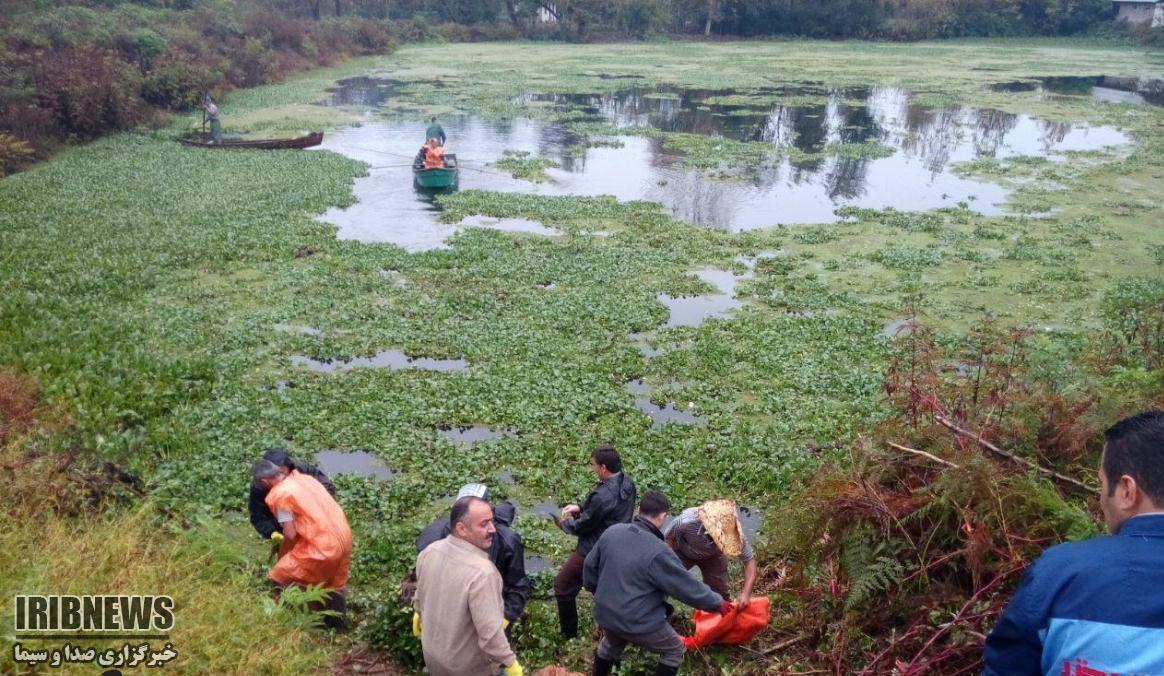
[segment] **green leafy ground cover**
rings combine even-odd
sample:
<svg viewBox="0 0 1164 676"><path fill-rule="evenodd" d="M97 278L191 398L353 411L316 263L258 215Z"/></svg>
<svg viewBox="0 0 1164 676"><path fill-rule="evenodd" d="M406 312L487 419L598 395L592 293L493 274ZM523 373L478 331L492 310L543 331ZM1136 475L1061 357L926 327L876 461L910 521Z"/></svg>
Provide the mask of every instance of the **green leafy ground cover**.
<svg viewBox="0 0 1164 676"><path fill-rule="evenodd" d="M400 473L390 483L340 476L341 499L357 534L352 604L369 638L407 661L418 654L394 589L415 558L412 543L418 528L442 511L459 484L511 470L517 484L496 489L524 507L518 525L534 552L560 562L571 542L528 511L533 503L577 500L592 481L584 463L590 446L618 442L639 485L666 490L678 507L724 494L765 510L795 492L824 449L850 438L887 413L879 390L887 345L883 330L909 296L923 290L930 314L953 336L987 312L1010 324L1034 322L1069 334L1097 325L1103 293L1125 279L1163 277L1160 194L1164 194L1164 109L989 92L986 83L1046 75L1160 75L1159 55L1062 41L972 41L907 45L789 42L698 45L618 45L468 44L416 47L307 74L282 85L238 92L223 102L225 124L273 130L353 123L359 112L307 107L338 79L359 74L441 83L401 87L382 115L466 112L488 116L561 114L519 104L522 92L606 92L619 85L602 74L633 74L650 83L751 90L783 80L857 84L899 83L933 102L953 101L1058 119L1119 125L1137 139L1131 152L1096 152L1053 163L1021 158L970 163L965 173L1016 186L1013 217L983 217L963 207L924 213L846 209L842 222L731 234L688 226L648 203L464 191L441 200L449 223L473 214L536 219L566 234L554 238L472 229L454 237L451 248L412 255L395 246L341 241L314 215L347 203L363 165L325 152L215 153L174 144L172 132L121 135L76 148L0 186L0 363L39 379L47 399L69 413L69 443L96 449L147 478L157 499L183 513L216 519L243 506L249 463L265 446L282 445L305 458L321 449L368 449ZM709 292L690 272L707 266L745 272L755 275L737 286L744 308L698 327L660 328L668 314L655 295ZM558 646L546 575L541 577L528 623L518 629L518 651L529 665L559 660L580 667L593 646L585 640ZM316 373L292 366L291 354L326 359L368 355L394 347L415 355L467 358L470 369L451 373L379 369ZM706 426L652 426L622 384L641 377L707 420ZM464 449L439 434L436 426L462 424L514 429L517 435ZM691 657L692 670L715 673L734 652ZM646 360L632 334L642 333L662 354ZM702 139L664 138L696 156ZM320 335L280 331L275 324L313 326Z"/></svg>

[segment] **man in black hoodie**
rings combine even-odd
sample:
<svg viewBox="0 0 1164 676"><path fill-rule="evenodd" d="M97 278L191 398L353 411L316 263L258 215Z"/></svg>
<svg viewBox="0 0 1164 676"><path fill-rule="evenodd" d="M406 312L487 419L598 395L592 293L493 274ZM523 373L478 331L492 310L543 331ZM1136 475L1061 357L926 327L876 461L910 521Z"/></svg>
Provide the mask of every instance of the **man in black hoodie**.
<svg viewBox="0 0 1164 676"><path fill-rule="evenodd" d="M269 539L273 533L282 533L278 522L265 502L269 489L252 481L249 497L250 522L263 539ZM311 476L318 480L333 497L337 494L335 487L326 475L313 465L293 460L283 448L268 448L264 453L263 458L284 469L288 474L292 469Z"/></svg>
<svg viewBox="0 0 1164 676"><path fill-rule="evenodd" d="M524 544L520 536L511 528L517 509L507 500L493 505L493 520L496 529L488 555L501 575L503 583L504 617L508 625L520 620L526 605L530 583L524 567ZM416 547L418 554L433 543L448 536L452 532L451 521L447 515L442 515L422 530L416 542ZM455 498L476 497L488 501L488 489L484 484L475 483L463 485Z"/></svg>
<svg viewBox="0 0 1164 676"><path fill-rule="evenodd" d="M666 496L656 491L649 491L644 494L639 513L632 523L614 525L605 532L587 556L584 565L584 584L595 596L595 618L604 633L596 651L593 672L594 676L608 676L629 642L660 655L656 676L673 676L677 673L685 651L684 643L668 622L671 609L666 601L667 596L672 596L689 605L710 612L727 613L733 605L705 584L690 575L677 556L665 543L660 529L666 520L670 505Z"/></svg>
<svg viewBox="0 0 1164 676"><path fill-rule="evenodd" d="M559 571L553 586L557 601L561 632L567 638L576 638L578 621L576 599L583 585L583 565L587 555L604 532L614 524L629 523L633 515L637 489L630 477L624 474L619 454L614 446L599 446L591 453L591 468L600 481L580 506L575 504L565 506L556 522L565 533L579 537L577 547Z"/></svg>

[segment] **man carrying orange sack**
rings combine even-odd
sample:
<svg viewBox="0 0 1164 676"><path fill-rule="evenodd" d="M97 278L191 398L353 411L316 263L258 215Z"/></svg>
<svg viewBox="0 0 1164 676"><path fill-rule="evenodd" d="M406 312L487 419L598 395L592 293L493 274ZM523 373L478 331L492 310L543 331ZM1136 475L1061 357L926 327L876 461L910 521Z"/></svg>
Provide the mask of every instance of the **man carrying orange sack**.
<svg viewBox="0 0 1164 676"><path fill-rule="evenodd" d="M253 466L253 482L269 489L265 502L279 522L283 537L278 561L268 574L271 580L282 587L292 584L301 586L320 585L331 591L326 609L339 613L325 617L325 626L343 629L346 604L343 592L348 579L352 545L350 528L341 507L318 480L295 470L285 474L275 463L262 459Z"/></svg>

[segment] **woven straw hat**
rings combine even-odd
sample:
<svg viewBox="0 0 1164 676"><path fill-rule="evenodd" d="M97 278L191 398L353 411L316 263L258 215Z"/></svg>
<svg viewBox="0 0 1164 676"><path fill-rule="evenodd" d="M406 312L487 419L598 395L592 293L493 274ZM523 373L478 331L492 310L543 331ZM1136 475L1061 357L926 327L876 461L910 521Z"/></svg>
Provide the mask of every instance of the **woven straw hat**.
<svg viewBox="0 0 1164 676"><path fill-rule="evenodd" d="M743 549L744 537L742 526L739 521L736 507L734 501L726 499L705 502L698 509L698 517L705 529L719 549L728 557L736 557L740 555Z"/></svg>

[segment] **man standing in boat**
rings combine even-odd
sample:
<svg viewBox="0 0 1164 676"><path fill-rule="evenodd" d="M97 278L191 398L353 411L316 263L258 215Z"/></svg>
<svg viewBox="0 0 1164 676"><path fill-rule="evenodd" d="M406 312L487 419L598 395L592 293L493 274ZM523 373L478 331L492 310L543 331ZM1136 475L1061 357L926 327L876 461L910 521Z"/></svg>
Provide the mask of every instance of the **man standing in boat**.
<svg viewBox="0 0 1164 676"><path fill-rule="evenodd" d="M206 119L210 124L210 143L219 143L222 139L222 129L219 117L219 110L217 106L213 101L207 92L203 97L202 106Z"/></svg>
<svg viewBox="0 0 1164 676"><path fill-rule="evenodd" d="M426 141L430 139L437 139L442 147L446 142L446 134L443 128L438 122L436 116L432 116L430 119L430 123L426 129L425 134Z"/></svg>

